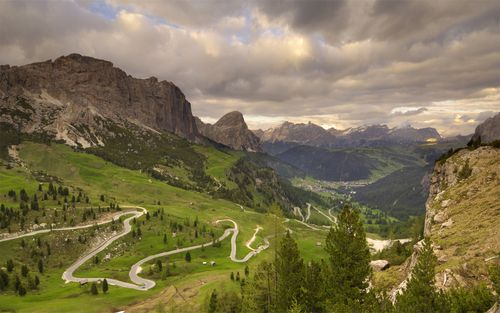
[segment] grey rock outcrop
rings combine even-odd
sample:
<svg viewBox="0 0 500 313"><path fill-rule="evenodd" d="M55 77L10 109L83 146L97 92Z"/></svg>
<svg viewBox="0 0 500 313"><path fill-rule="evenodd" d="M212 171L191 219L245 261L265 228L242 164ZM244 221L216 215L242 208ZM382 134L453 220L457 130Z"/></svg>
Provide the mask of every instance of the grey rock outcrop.
<svg viewBox="0 0 500 313"><path fill-rule="evenodd" d="M260 140L253 132L249 130L242 114L237 111L233 111L224 115L213 125L203 123L198 117L196 120L197 127L202 135L216 142L227 146L233 149L256 152L261 152Z"/></svg>
<svg viewBox="0 0 500 313"><path fill-rule="evenodd" d="M390 264L389 265L389 261L385 260L374 260L370 262L370 265L374 271L382 271L388 268Z"/></svg>
<svg viewBox="0 0 500 313"><path fill-rule="evenodd" d="M477 140L480 136L481 142L485 143L489 143L496 140L500 140L500 113L497 113L495 116L491 117L486 120L481 124L477 126L474 134L472 139Z"/></svg>

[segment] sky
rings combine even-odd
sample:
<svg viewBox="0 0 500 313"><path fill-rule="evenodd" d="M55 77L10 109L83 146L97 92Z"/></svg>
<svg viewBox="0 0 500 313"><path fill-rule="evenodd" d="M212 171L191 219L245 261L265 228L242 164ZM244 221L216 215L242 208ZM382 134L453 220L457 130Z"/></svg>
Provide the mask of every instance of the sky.
<svg viewBox="0 0 500 313"><path fill-rule="evenodd" d="M181 88L192 105L193 113L207 122L213 122L229 111L237 110L242 112L251 129L273 127L286 120L293 122L312 122L327 128L332 127L339 129L380 123L395 127L411 124L415 127L434 127L445 136L471 133L477 124L500 110L500 0L338 0L334 1L226 0L179 0L163 1L133 0L16 1L2 0L0 4L0 64L19 65L56 58L74 52L108 60L131 75L142 78L155 77L173 82Z"/></svg>

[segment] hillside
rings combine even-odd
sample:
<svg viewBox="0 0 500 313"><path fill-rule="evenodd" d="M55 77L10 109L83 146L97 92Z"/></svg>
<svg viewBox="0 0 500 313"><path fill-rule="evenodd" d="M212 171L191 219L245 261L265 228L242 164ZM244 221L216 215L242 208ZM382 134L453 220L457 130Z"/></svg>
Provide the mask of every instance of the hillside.
<svg viewBox="0 0 500 313"><path fill-rule="evenodd" d="M417 216L425 213L425 203L427 196L428 188L426 181L429 170L429 166L408 166L395 171L371 184L361 187L355 189L356 193L352 196L358 201L368 204L374 208L378 208L386 212L392 216L405 219L411 216Z"/></svg>
<svg viewBox="0 0 500 313"><path fill-rule="evenodd" d="M40 143L64 143L79 151L91 153L122 167L142 171L173 186L185 189L209 193L253 207L257 207L278 202L286 212L296 205L302 205L304 200L296 203L287 196L293 194L294 187L279 179L273 169L267 166L257 168L251 161L237 161L245 156L225 148L221 144L239 150L260 151L259 139L248 129L241 113L233 112L226 114L214 125L200 124L209 141L199 133L190 105L181 90L171 82L164 81L160 82L155 78L143 79L134 78L117 68L110 62L75 54L53 60L21 66L1 66L0 74L0 158L9 159L8 150L11 145L17 145L28 140ZM223 154L229 155L232 162L220 162L223 167L215 176L210 169L210 161ZM275 179L262 179L262 177L275 177ZM261 181L258 189L255 181Z"/></svg>
<svg viewBox="0 0 500 313"><path fill-rule="evenodd" d="M500 149L490 147L481 147L475 150L461 150L443 163L436 165L431 181L429 197L426 206L425 234L431 237L435 245L435 250L439 263L437 270L437 286L448 288L452 286L468 284L485 279L488 267L499 263L498 254L500 250L500 234L497 229L500 221L500 213L498 203L498 196L500 192Z"/></svg>
<svg viewBox="0 0 500 313"><path fill-rule="evenodd" d="M383 165L377 160L358 153L352 153L344 151L332 151L325 149L307 146L298 146L276 155L276 157L302 170L309 175L317 179L335 181L344 181L368 179L376 168Z"/></svg>
<svg viewBox="0 0 500 313"><path fill-rule="evenodd" d="M216 239L226 231L230 223L216 224L216 220L229 218L237 223L239 232L235 242L238 247L235 258L242 258L249 254L251 259L248 264L253 265L253 251L244 245L256 234L254 247L264 245L273 228L268 214L259 214L247 207L200 192L174 187L143 172L118 166L95 155L76 151L66 145L54 143L49 145L26 141L10 149L12 159L7 162L0 160L0 205L0 240L17 234L47 228L50 223L54 228L71 227L88 224L88 228L70 231L53 231L27 238L0 242L3 253L0 259L2 266L12 260L15 268L7 274L11 281L8 288L0 284L1 294L0 310L24 312L53 312L55 306L62 312L76 312L84 306L86 312L118 311L136 303L150 299L163 305L162 294L172 286L188 286L198 291L228 283L230 271L243 273L245 264L228 259L231 249L229 238L217 243ZM186 261L184 253L175 253L168 258L158 258L144 264L141 276L154 282L156 286L146 292L111 285L108 295L102 295L98 302L90 292L90 286L64 282L61 278L64 271L81 256L107 241L115 234L124 230L121 217L98 227L94 225L118 214L136 213L137 205L148 210L132 222L132 231L78 268L74 275L78 277L105 277L129 283L129 267L147 256L201 244L207 247L192 250L190 263ZM205 171L225 185L232 185L225 173L228 169L238 182L248 179L241 171L248 171L247 165L234 167L239 157L203 146L195 146L198 153L208 156ZM298 227L290 222L300 240L301 250L311 258L325 252L315 246L315 242L321 241L325 234ZM22 297L18 296L13 283L17 274L28 293ZM265 187L271 182L265 181L260 187L279 192L278 188ZM36 275L41 283L35 288L32 281ZM37 268L40 259L44 265L42 274ZM213 260L217 266L211 267L202 263ZM194 304L198 298L184 294ZM25 266L30 273L25 277L21 272ZM158 259L162 263L163 271L158 271ZM267 250L263 249L262 258L268 258ZM263 229L258 233L254 232L258 224ZM50 183L55 185L56 192L51 192ZM201 289L200 276L206 286ZM216 240L215 247L208 247ZM258 201L266 200L261 195Z"/></svg>

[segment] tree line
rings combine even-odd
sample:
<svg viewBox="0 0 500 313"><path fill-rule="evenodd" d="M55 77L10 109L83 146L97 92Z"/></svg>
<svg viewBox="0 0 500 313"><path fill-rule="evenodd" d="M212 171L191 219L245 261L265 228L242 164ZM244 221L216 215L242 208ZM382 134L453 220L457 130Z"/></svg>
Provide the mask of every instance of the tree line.
<svg viewBox="0 0 500 313"><path fill-rule="evenodd" d="M437 290L434 285L435 269L437 261L429 238L424 239L420 255L405 289L397 295L394 302L390 300L388 294L371 286L372 270L370 266L370 254L363 225L358 212L346 205L338 217L338 223L331 228L326 240L325 248L329 256L327 260L305 262L301 256L297 244L289 232L283 235L274 251L274 260L261 262L255 270L252 277L246 280L242 285L240 292L214 290L208 300L206 312L211 313L334 313L459 313L484 312L490 308L496 300L494 293L483 285L470 288L457 288L446 292ZM496 267L491 270L490 277L495 287L497 295L500 294L500 269Z"/></svg>

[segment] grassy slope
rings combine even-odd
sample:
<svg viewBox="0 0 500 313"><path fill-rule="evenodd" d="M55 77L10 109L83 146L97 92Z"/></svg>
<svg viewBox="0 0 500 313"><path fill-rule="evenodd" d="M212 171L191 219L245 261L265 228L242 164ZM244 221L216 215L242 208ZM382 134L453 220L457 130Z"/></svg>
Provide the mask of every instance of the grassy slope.
<svg viewBox="0 0 500 313"><path fill-rule="evenodd" d="M30 169L46 172L61 179L65 186L81 188L95 202L102 193L109 199L114 199L121 204L142 205L152 212L161 207L173 218L183 219L187 217L193 220L198 217L201 222L210 223L219 218L229 217L237 221L240 227L240 235L238 239L238 256L244 256L249 250L243 245L252 235L257 224L265 227L260 236L268 235L272 228L270 224L271 219L264 214L260 214L249 211L243 212L233 203L223 200L215 200L206 195L173 187L149 177L141 172L118 167L93 155L75 152L67 146L55 144L49 146L27 142L21 146L20 155ZM48 270L46 276L42 278L42 287L38 294L29 293L23 298L10 294L2 295L0 309L15 309L19 312L52 312L55 306L61 312L100 312L115 309L156 295L165 287L174 281L178 284L191 281L201 273L208 271L215 273L228 273L233 270L243 272L244 264L238 264L228 261L229 243L224 241L221 248L207 248L204 252L200 251L192 252L193 260L180 274L158 282L158 287L146 292L140 292L112 287L108 295L90 296L85 288L81 290L76 283L65 285L60 278L64 268ZM143 228L144 240L134 244L128 236L124 241L130 244L124 258L119 257L108 263L96 266L87 266L87 271L81 274L97 274L112 271L122 272L136 261L150 254L166 250L160 236L153 235L155 227L167 227L167 218L164 224L157 221L146 223L152 230L149 236L147 228ZM2 179L0 185L0 191L10 190L12 186L30 191L35 189L38 184L28 173L18 168L1 170ZM306 258L316 258L324 253L323 249L314 245L318 241L323 241L324 234L297 227L295 235ZM208 259L214 260L220 265L213 269L203 266L201 262ZM269 250L250 262L251 265L269 256ZM17 243L14 242L0 244L2 251L9 250L9 245ZM0 263L4 264L7 256L0 256ZM178 263L185 264L181 259Z"/></svg>
<svg viewBox="0 0 500 313"><path fill-rule="evenodd" d="M225 184L229 189L237 188L237 185L233 182L227 179L227 175L228 169L232 167L242 155L241 156L241 152L233 151L221 151L211 147L203 146L196 146L195 149L197 152L203 154L206 158L206 168L205 170L206 174L211 176L215 178L220 182Z"/></svg>
<svg viewBox="0 0 500 313"><path fill-rule="evenodd" d="M430 204L431 210L437 213L444 212L452 222L451 226L446 227L433 222L431 233L431 237L435 244L442 246L437 255L442 261L437 269L438 273L448 269L464 277L466 281L479 279L487 273L488 266L500 262L496 259L486 262L485 259L498 255L500 250L500 234L498 226L500 222L499 198L500 192L500 150L487 147L468 152L464 150L450 158L445 165L456 169L459 179L457 183L451 186L441 186L444 193L434 199ZM469 164L473 170L470 176L460 178L460 172L468 158ZM449 205L444 204L446 199Z"/></svg>

